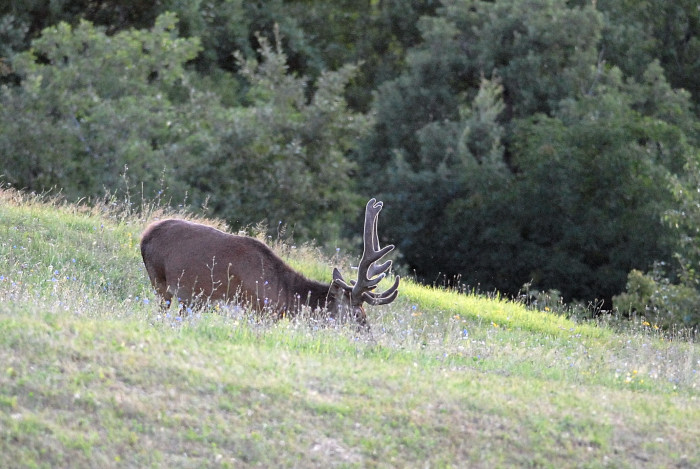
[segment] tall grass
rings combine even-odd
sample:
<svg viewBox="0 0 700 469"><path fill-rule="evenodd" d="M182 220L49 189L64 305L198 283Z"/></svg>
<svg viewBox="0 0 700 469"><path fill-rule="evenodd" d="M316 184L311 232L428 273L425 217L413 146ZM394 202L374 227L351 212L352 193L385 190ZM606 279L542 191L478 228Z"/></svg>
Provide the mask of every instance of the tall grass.
<svg viewBox="0 0 700 469"><path fill-rule="evenodd" d="M699 345L680 334L670 335L643 322L621 331L602 323L571 320L559 315L527 309L517 302L425 287L403 279L399 300L389 306L369 308L372 334L358 334L354 327L304 318L270 322L233 305L213 305L205 311L188 314L160 310L143 269L138 250L139 233L150 219L167 215L154 208L139 215L119 203L83 207L3 189L0 200L0 466L46 467L145 466L190 467L220 466L463 467L557 466L614 467L689 467L700 464ZM331 267L313 246L278 246L274 248L308 276L328 281ZM348 271L353 260L336 256L331 262Z"/></svg>

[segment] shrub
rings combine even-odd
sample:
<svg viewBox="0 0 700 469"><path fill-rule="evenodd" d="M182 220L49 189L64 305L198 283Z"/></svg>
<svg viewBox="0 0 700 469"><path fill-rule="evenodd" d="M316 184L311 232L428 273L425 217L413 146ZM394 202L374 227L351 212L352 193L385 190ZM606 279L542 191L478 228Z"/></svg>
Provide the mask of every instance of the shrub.
<svg viewBox="0 0 700 469"><path fill-rule="evenodd" d="M691 286L681 283L672 283L663 269L663 265L658 262L650 272L644 273L638 270L632 270L628 276L626 291L612 298L614 306L620 313L628 315L637 314L660 326L668 328L677 326L686 327L696 327L700 325L700 292Z"/></svg>

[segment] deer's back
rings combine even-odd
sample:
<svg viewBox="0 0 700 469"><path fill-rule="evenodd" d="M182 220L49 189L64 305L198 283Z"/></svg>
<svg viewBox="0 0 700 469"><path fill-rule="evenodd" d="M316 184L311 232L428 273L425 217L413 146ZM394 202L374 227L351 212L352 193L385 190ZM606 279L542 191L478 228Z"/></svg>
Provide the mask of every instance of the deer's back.
<svg viewBox="0 0 700 469"><path fill-rule="evenodd" d="M157 286L159 282L164 282L171 291L176 290L179 295L186 296L191 292L196 295L201 294L216 299L231 299L235 295L265 297L277 302L277 292L281 289L278 280L287 268L268 246L253 238L229 234L212 227L178 219L170 219L152 223L144 232L141 241L141 250L143 259L152 282Z"/></svg>

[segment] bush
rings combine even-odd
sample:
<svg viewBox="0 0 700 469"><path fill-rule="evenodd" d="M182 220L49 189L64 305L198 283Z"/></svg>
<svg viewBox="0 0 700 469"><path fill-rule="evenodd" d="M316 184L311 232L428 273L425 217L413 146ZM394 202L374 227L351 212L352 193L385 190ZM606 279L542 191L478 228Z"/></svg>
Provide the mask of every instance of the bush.
<svg viewBox="0 0 700 469"><path fill-rule="evenodd" d="M643 316L646 320L662 327L696 327L700 325L700 292L691 286L680 283L675 284L670 281L661 264L657 263L650 272L644 273L638 270L632 270L628 276L626 292L613 297L614 308L624 315L630 315L635 314Z"/></svg>

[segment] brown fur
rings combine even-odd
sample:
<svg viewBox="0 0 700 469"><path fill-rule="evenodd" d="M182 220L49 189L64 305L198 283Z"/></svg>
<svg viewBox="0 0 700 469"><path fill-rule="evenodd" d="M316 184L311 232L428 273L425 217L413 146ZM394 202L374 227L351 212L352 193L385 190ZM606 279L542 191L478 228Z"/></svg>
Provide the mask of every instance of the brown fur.
<svg viewBox="0 0 700 469"><path fill-rule="evenodd" d="M184 305L196 305L215 300L230 301L250 306L257 311L269 311L278 315L298 313L304 304L315 310L319 308L327 309L330 317L341 318L350 311L359 324L366 324L366 317L363 308L351 307L349 293L334 284L325 284L310 280L293 270L265 244L253 238L229 234L212 227L179 219L169 219L155 222L146 228L141 239L141 253L150 280L167 308L175 297Z"/></svg>

